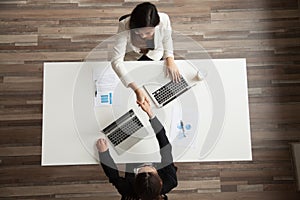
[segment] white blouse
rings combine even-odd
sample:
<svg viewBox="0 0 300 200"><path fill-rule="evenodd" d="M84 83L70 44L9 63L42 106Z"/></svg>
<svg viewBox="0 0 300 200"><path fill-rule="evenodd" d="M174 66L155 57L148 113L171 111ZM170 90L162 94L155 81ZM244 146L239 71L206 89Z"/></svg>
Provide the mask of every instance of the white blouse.
<svg viewBox="0 0 300 200"><path fill-rule="evenodd" d="M121 80L124 86L128 87L128 85L134 81L128 74L123 62L125 58L125 60L137 60L143 55L140 53L140 49L132 44L130 35L129 22L130 16L119 22L118 34L116 37L116 42L113 51L112 59L111 61L112 67ZM160 18L160 23L155 27L154 38L154 50L149 50L146 56L156 61L160 60L161 58L174 57L173 50L173 43L171 35L171 25L170 20L168 15L164 13L158 13ZM131 55L131 59L126 59L127 53Z"/></svg>

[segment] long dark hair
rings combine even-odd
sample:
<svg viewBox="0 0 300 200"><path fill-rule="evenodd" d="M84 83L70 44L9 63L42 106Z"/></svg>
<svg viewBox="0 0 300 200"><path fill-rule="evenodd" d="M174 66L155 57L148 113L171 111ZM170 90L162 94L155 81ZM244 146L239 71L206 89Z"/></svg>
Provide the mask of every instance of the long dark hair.
<svg viewBox="0 0 300 200"><path fill-rule="evenodd" d="M135 182L135 190L137 194L137 196L143 200L161 200L162 198L160 194L161 193L162 185L162 181L160 177L157 173L148 172L144 172L136 175Z"/></svg>
<svg viewBox="0 0 300 200"><path fill-rule="evenodd" d="M146 54L149 50L153 50L154 48L154 43L153 39L149 41L146 41L139 36L139 35L135 34L135 30L139 28L150 27L154 27L158 25L160 21L159 15L157 10L154 4L148 2L144 2L144 3L139 4L135 7L130 15L129 25L131 38L131 41L133 45L140 48L144 50L143 54Z"/></svg>
<svg viewBox="0 0 300 200"><path fill-rule="evenodd" d="M155 5L149 2L143 2L145 3L138 4L133 10L130 16L129 25L130 29L133 29L145 27L154 27L158 25L160 21L160 20L157 9Z"/></svg>

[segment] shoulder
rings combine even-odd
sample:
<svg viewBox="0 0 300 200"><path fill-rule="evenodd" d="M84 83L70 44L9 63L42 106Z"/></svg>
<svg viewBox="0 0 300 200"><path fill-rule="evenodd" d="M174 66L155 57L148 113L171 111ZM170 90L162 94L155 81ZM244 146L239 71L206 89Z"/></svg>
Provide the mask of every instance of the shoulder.
<svg viewBox="0 0 300 200"><path fill-rule="evenodd" d="M177 171L177 167L175 167L173 163L169 165L168 166L158 170L158 173L162 180L163 181L162 194L165 194L172 190L173 188L177 187L178 184L176 172Z"/></svg>
<svg viewBox="0 0 300 200"><path fill-rule="evenodd" d="M134 196L135 196L134 183L135 179L132 177L125 177L127 178L122 177L122 178L118 180L115 184L115 186L120 194L125 197Z"/></svg>
<svg viewBox="0 0 300 200"><path fill-rule="evenodd" d="M119 26L123 28L124 30L126 30L124 29L129 30L129 24L130 16L127 16L127 17L123 19L120 21L119 22Z"/></svg>
<svg viewBox="0 0 300 200"><path fill-rule="evenodd" d="M167 29L167 30L171 29L171 24L169 16L165 13L160 13L160 12L158 13L160 18L160 22L159 27L162 29Z"/></svg>
<svg viewBox="0 0 300 200"><path fill-rule="evenodd" d="M169 21L170 20L168 14L162 12L158 12L159 18L160 16L160 21L163 22Z"/></svg>

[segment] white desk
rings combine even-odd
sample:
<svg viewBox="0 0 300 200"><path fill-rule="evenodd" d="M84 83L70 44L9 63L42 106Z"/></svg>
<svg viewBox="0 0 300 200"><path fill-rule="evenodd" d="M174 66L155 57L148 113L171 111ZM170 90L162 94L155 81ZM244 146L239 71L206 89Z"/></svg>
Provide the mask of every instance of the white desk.
<svg viewBox="0 0 300 200"><path fill-rule="evenodd" d="M252 160L248 102L246 68L246 59L220 59L211 61L199 60L192 60L191 64L198 66L207 73L207 77L186 93L162 108L153 108L155 113L164 125L168 133L172 132L172 135L168 135L173 145L174 162L223 161ZM64 62L62 63L44 63L43 139L42 150L42 165L60 165L93 164L98 163L98 157L95 145L96 140L102 136L99 131L119 116L132 108L146 125L150 126L146 116L135 103L135 96L131 90L124 87L120 81L114 92L114 105L105 107L94 107L94 97L93 68L106 70L110 66L109 62L72 63ZM111 153L116 163L154 161L159 161L158 145L154 135L149 128L151 135L120 156L111 149ZM155 75L159 70L155 67L159 66L159 61L150 68L151 61L145 62L126 62L130 67L130 72L136 79L137 83L141 84L146 81L140 74ZM175 114L181 113L180 119L191 124L192 127L186 140L175 140L172 122ZM184 73L190 81L195 81L193 69L186 67L187 61L176 61L182 73Z"/></svg>

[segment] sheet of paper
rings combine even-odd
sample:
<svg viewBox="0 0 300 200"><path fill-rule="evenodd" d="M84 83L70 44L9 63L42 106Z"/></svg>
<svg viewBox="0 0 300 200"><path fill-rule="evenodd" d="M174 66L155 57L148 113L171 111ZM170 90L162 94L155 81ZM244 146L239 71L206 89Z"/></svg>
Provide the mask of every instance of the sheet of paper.
<svg viewBox="0 0 300 200"><path fill-rule="evenodd" d="M106 106L111 106L113 103L113 97L114 91L117 85L120 81L120 80L111 67L109 67L104 70L99 68L95 68L93 71L93 80L95 84L95 90L94 105L95 107Z"/></svg>

